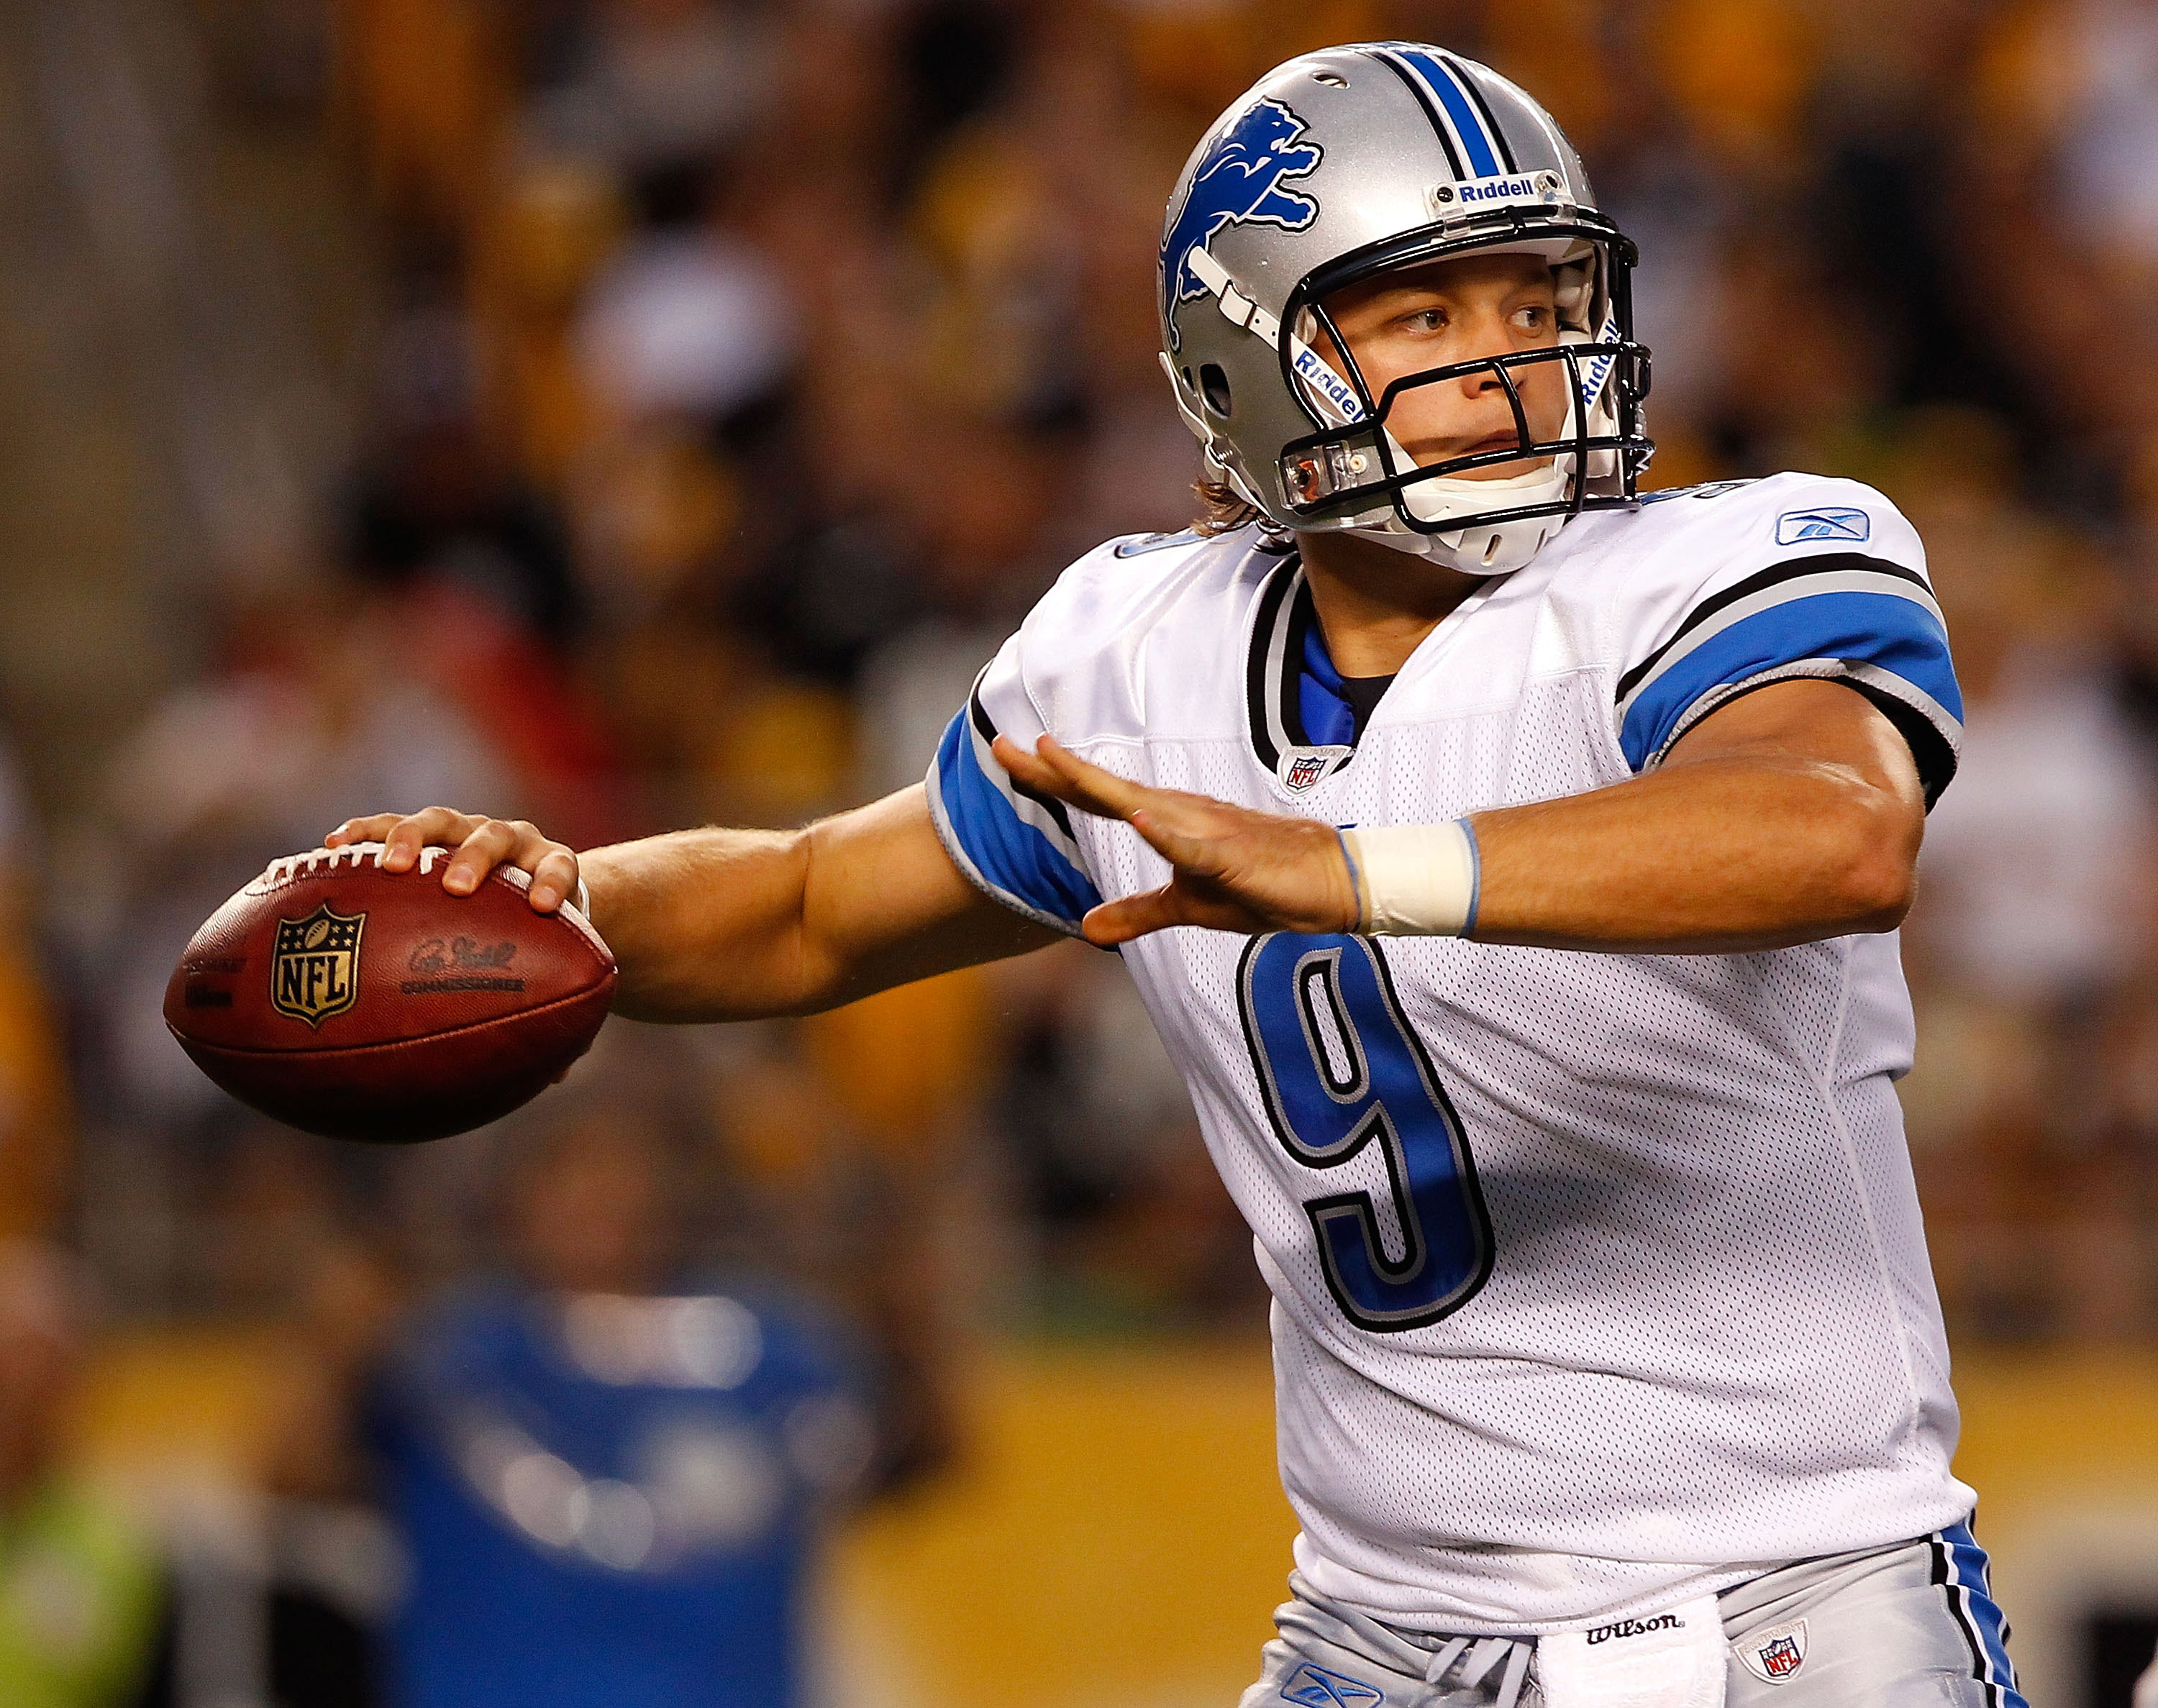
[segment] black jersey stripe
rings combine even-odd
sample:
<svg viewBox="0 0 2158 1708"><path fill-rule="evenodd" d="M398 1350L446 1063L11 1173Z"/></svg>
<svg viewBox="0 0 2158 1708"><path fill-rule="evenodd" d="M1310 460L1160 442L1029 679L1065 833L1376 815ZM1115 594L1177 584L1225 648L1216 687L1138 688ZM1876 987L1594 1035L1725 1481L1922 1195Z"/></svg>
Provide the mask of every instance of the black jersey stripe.
<svg viewBox="0 0 2158 1708"><path fill-rule="evenodd" d="M1797 558L1773 565L1702 601L1691 611L1668 641L1619 679L1616 697L1621 702L1655 669L1665 655L1693 630L1724 609L1767 588L1784 582L1820 574L1859 571L1884 575L1908 582L1932 598L1932 591L1923 576L1901 565L1862 554L1830 553Z"/></svg>
<svg viewBox="0 0 2158 1708"><path fill-rule="evenodd" d="M1928 813L1954 777L1960 758L1949 737L1917 707L1874 684L1848 677L1837 679L1862 695L1887 718L1910 748L1921 779L1923 802Z"/></svg>
<svg viewBox="0 0 2158 1708"><path fill-rule="evenodd" d="M1299 578L1288 614L1288 627L1284 640L1279 686L1278 713L1280 723L1295 746L1312 746L1310 736L1304 726L1301 711L1301 683L1304 654L1309 627L1315 618L1315 608L1308 581Z"/></svg>
<svg viewBox="0 0 2158 1708"><path fill-rule="evenodd" d="M1268 711L1269 688L1267 659L1284 601L1298 581L1301 561L1292 556L1274 570L1261 596L1250 637L1247 673L1247 713L1251 739L1255 752L1269 772L1279 767L1280 751L1273 737Z"/></svg>
<svg viewBox="0 0 2158 1708"><path fill-rule="evenodd" d="M1014 792L1046 810L1066 839L1076 841L1068 810L1065 803L1029 786L1006 773L1009 786ZM999 733L981 702L978 689L969 695L969 720L985 743L993 743Z"/></svg>
<svg viewBox="0 0 2158 1708"><path fill-rule="evenodd" d="M1423 111L1442 146L1455 180L1464 180L1467 176L1452 134L1421 81L1411 68L1386 52L1375 52L1372 56L1400 79Z"/></svg>

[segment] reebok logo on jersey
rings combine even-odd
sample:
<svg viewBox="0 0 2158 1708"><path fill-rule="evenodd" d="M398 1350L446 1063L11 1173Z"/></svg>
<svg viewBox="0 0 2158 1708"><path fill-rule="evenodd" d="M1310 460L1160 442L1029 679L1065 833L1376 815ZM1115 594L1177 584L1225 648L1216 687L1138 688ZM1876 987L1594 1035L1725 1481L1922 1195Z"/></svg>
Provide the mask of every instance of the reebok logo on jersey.
<svg viewBox="0 0 2158 1708"><path fill-rule="evenodd" d="M1280 1696L1304 1708L1365 1708L1384 1702L1384 1694L1377 1689L1307 1662L1281 1687Z"/></svg>
<svg viewBox="0 0 2158 1708"><path fill-rule="evenodd" d="M1866 541L1870 536L1870 516L1864 509L1835 507L1787 512L1778 518L1775 535L1777 544L1784 545L1820 540Z"/></svg>
<svg viewBox="0 0 2158 1708"><path fill-rule="evenodd" d="M1644 1620L1626 1619L1588 1630L1585 1638L1587 1645L1593 1647L1607 1641L1635 1637L1661 1630L1683 1628L1683 1622L1676 1614L1669 1613Z"/></svg>
<svg viewBox="0 0 2158 1708"><path fill-rule="evenodd" d="M1771 1684L1784 1683L1799 1673L1805 1659L1807 1634L1806 1622L1802 1619L1755 1633L1733 1645L1744 1665L1757 1676Z"/></svg>

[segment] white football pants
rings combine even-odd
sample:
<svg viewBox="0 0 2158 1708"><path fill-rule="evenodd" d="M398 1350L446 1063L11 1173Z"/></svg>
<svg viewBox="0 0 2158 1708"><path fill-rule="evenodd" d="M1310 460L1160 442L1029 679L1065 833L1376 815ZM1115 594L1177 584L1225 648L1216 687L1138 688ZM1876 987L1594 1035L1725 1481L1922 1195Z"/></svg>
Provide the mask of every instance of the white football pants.
<svg viewBox="0 0 2158 1708"><path fill-rule="evenodd" d="M1934 1535L1876 1550L1794 1562L1723 1592L1716 1600L1723 1628L1725 1708L2026 1708L2006 1651L2006 1624L1990 1594L1985 1557L1964 1525ZM1536 1638L1463 1638L1396 1628L1327 1600L1293 1572L1293 1600L1276 1610L1277 1638L1265 1646L1262 1676L1242 1697L1242 1708L1542 1708ZM1646 1705L1654 1699L1621 1694L1610 1700Z"/></svg>

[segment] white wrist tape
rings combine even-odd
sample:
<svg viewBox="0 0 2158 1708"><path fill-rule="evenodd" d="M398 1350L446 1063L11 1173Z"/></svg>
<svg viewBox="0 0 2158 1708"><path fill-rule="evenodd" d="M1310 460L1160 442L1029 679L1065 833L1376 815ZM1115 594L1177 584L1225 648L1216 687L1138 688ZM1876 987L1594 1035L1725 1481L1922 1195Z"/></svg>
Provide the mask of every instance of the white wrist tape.
<svg viewBox="0 0 2158 1708"><path fill-rule="evenodd" d="M1465 936L1474 926L1478 903L1479 860L1474 836L1466 819L1441 824L1347 829L1340 833L1355 882L1360 910L1359 934Z"/></svg>

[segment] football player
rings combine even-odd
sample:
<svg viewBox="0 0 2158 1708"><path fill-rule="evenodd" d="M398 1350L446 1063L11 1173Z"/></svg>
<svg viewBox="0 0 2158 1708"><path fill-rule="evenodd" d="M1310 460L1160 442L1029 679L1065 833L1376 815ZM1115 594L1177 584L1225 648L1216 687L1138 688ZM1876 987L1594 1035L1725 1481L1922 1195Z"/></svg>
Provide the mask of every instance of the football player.
<svg viewBox="0 0 2158 1708"><path fill-rule="evenodd" d="M789 834L700 829L576 855L530 827L438 809L349 821L334 840L382 839L393 869L431 841L457 847L444 882L468 891L495 861L524 867L542 909L578 892L619 956L623 1013L684 1022L804 1012L1075 934L1121 952L1179 1068L1272 1289L1282 1476L1301 1522L1289 1600L1246 1705L1422 1702L2021 1708L1965 1488L1949 1470L1958 1416L1895 1092L1913 1042L1897 945L1926 809L1954 771L1961 705L1918 538L1872 489L1802 474L1640 495L1649 353L1633 338L1628 242L1550 116L1512 83L1437 47L1385 43L1321 51L1283 65L1224 114L1196 148L1169 209L1159 267L1163 362L1180 413L1201 442L1214 514L1191 534L1110 541L1072 566L983 672L920 787Z"/></svg>

